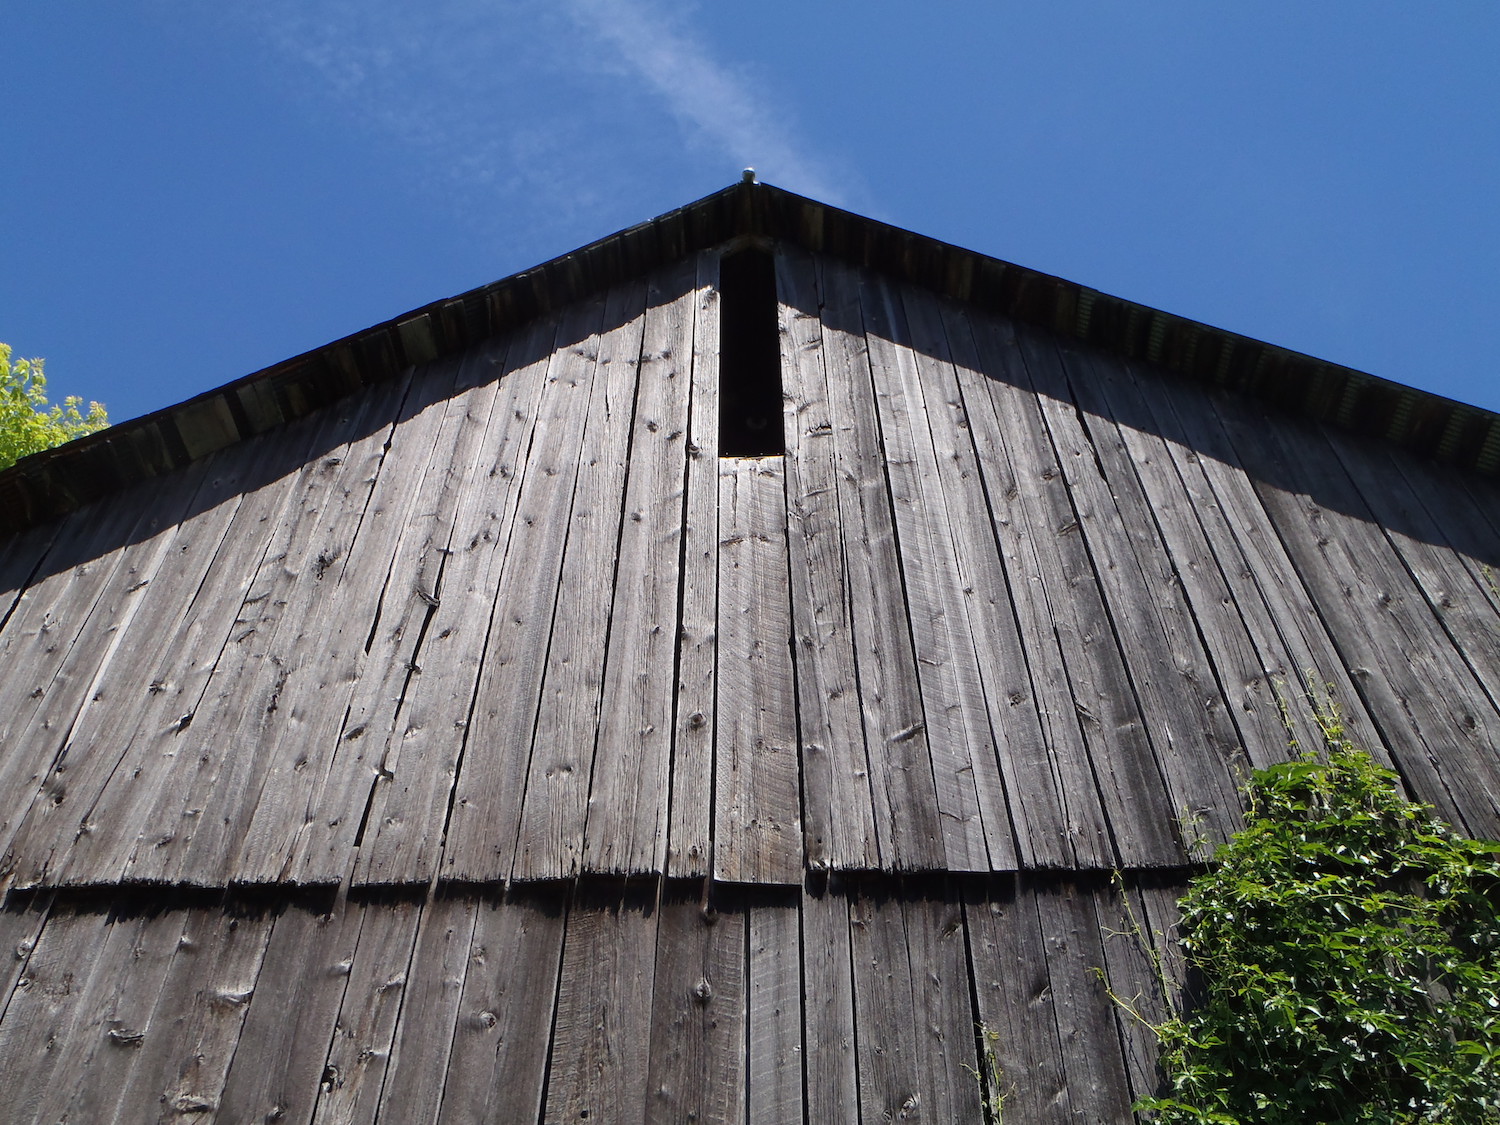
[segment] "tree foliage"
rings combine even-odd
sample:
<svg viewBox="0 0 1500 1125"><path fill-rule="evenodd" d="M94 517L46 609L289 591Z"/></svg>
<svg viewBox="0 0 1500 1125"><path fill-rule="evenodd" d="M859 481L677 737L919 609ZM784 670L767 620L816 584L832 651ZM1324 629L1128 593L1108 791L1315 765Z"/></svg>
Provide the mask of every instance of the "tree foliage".
<svg viewBox="0 0 1500 1125"><path fill-rule="evenodd" d="M1335 719L1328 719L1326 751L1256 772L1249 787L1252 804L1246 828L1225 845L1183 900L1183 945L1200 982L1195 1005L1160 1027L1167 1091L1136 1106L1170 1125L1416 1125L1500 1125L1500 845L1463 838L1398 792L1396 775L1347 742Z"/></svg>
<svg viewBox="0 0 1500 1125"><path fill-rule="evenodd" d="M87 415L79 411L83 401L76 396L65 398L63 404L48 406L42 359L11 359L12 348L0 342L0 469L7 468L22 457L105 428L109 425L104 406L91 401Z"/></svg>

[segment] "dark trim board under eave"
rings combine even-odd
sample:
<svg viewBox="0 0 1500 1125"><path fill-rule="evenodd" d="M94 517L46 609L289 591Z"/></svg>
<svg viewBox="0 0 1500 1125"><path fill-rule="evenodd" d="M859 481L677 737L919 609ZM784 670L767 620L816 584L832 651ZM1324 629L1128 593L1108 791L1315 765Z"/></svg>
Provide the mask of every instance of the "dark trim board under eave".
<svg viewBox="0 0 1500 1125"><path fill-rule="evenodd" d="M914 283L957 300L1210 385L1246 393L1285 411L1389 441L1434 459L1493 476L1500 471L1500 415L1190 320L866 218L763 184L738 184L532 269L450 299L438 301L175 405L32 457L0 474L0 532L47 521L135 481L155 477L427 362L437 360L607 288L703 250L749 235L778 240L884 274L892 281Z"/></svg>

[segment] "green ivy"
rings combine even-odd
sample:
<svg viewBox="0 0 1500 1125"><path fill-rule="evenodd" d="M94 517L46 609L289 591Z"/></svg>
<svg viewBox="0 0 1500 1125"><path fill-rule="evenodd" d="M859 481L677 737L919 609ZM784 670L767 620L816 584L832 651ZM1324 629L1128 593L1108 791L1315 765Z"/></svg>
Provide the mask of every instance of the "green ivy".
<svg viewBox="0 0 1500 1125"><path fill-rule="evenodd" d="M1325 751L1254 773L1247 827L1219 850L1210 871L1194 880L1182 903L1182 941L1195 981L1190 1008L1159 1027L1166 1092L1136 1105L1167 1125L1413 1125L1418 1122L1500 1125L1500 845L1463 838L1399 793L1397 776L1348 743L1335 719L1329 719Z"/></svg>

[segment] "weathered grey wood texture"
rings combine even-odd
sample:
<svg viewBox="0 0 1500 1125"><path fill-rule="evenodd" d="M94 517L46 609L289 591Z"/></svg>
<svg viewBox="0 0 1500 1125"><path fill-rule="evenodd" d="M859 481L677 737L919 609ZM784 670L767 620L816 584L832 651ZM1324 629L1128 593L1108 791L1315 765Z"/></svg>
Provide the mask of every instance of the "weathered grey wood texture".
<svg viewBox="0 0 1500 1125"><path fill-rule="evenodd" d="M11 906L0 923L19 922L32 936L14 952L21 976L0 1005L0 1075L6 1084L7 1121L172 1122L672 1122L797 1124L805 1106L823 1122L979 1121L978 1023L1000 1032L1008 1120L1130 1122L1127 1070L1155 1061L1126 1054L1128 1017L1111 1004L1093 970L1107 963L1115 992L1164 1004L1145 953L1165 942L1171 917L1128 935L1130 920L1108 879L1071 882L1047 873L1036 884L1008 875L948 878L875 876L829 888L759 890L723 885L704 903L697 882L591 880L570 892L540 883L502 893L320 898L267 911L231 902L165 904L148 913L107 913L83 900ZM1135 899L1158 893L1155 884L1128 884Z"/></svg>
<svg viewBox="0 0 1500 1125"><path fill-rule="evenodd" d="M351 398L0 544L0 837L8 886L479 883L649 873L797 886L805 870L988 871L1175 867L1203 856L1237 826L1243 776L1318 738L1317 707L1338 706L1354 734L1398 768L1411 792L1474 835L1500 835L1500 496L1494 484L1054 336L835 260L785 246L777 251L787 454L739 461L717 459L718 257L706 251Z"/></svg>

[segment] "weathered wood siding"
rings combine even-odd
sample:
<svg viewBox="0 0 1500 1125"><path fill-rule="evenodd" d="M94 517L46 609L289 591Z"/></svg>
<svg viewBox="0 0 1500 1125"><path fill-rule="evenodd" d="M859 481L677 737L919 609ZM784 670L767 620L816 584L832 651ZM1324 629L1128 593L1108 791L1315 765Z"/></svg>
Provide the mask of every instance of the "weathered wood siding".
<svg viewBox="0 0 1500 1125"><path fill-rule="evenodd" d="M161 901L146 911L110 910L89 898L28 899L0 912L10 978L0 1008L0 1072L10 1122L375 1122L766 1122L875 1123L897 1120L980 1122L979 1025L992 1030L1008 1119L1033 1124L1130 1121L1129 1102L1154 1085L1154 1053L1099 980L1158 1016L1165 1001L1147 950L1169 953L1176 887L1132 882L1123 899L1107 879L1025 881L1002 875L960 879L871 876L808 890L719 886L705 903L700 882L587 879L573 889L526 883L501 894L331 896L262 903Z"/></svg>
<svg viewBox="0 0 1500 1125"><path fill-rule="evenodd" d="M806 869L967 872L1173 868L1202 857L1237 825L1244 774L1320 737L1312 698L1336 702L1354 736L1392 761L1414 794L1472 835L1500 834L1500 496L1494 483L1183 381L834 260L785 247L777 252L787 454L739 461L717 457L718 257L707 251L581 302L0 544L0 847L9 886L480 883L648 873L797 887Z"/></svg>

